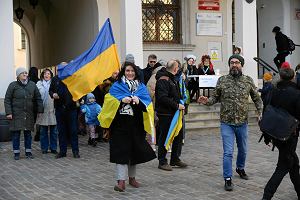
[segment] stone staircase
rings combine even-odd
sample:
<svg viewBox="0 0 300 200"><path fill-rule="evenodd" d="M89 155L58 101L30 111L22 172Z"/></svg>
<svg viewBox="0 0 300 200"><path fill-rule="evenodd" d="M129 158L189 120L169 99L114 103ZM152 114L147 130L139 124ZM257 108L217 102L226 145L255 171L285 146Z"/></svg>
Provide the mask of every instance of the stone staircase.
<svg viewBox="0 0 300 200"><path fill-rule="evenodd" d="M186 132L191 133L198 133L202 134L219 133L220 131L219 129L220 125L220 120L219 116L220 112L220 103L210 106L200 105L196 103L191 103L188 108L188 113L185 117L185 128ZM249 103L249 110L248 125L251 126L257 126L257 118L256 109L254 103Z"/></svg>

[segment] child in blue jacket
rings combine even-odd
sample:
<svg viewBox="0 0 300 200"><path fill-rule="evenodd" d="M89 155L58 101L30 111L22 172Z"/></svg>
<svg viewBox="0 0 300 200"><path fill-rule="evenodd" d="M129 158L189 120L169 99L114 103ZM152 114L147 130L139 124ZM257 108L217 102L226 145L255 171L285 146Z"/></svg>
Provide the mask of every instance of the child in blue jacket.
<svg viewBox="0 0 300 200"><path fill-rule="evenodd" d="M95 127L100 125L100 124L97 118L98 114L100 113L102 108L101 107L100 105L96 103L95 97L92 93L88 93L86 97L86 102L81 107L81 112L86 114L85 115L86 131L89 136L89 140L88 144L91 145L93 145L95 147L97 145L95 129L97 128Z"/></svg>

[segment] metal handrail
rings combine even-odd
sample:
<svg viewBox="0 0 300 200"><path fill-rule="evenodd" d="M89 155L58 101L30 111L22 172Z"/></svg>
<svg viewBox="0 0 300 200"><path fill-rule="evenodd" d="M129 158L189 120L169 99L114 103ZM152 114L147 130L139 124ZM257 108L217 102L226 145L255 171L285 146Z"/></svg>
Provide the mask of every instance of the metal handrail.
<svg viewBox="0 0 300 200"><path fill-rule="evenodd" d="M268 70L269 71L275 71L273 72L278 73L278 70L275 69L270 65L262 59L258 57L254 57L253 59L264 68Z"/></svg>

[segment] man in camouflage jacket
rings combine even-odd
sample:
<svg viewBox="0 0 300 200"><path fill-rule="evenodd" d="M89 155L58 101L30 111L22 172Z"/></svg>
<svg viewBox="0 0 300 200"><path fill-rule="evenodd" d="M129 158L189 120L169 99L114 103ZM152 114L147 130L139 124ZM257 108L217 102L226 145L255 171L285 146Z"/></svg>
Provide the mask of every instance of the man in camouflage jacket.
<svg viewBox="0 0 300 200"><path fill-rule="evenodd" d="M228 62L230 70L228 75L220 77L218 81L215 89L212 95L209 99L203 96L199 97L198 102L209 106L219 102L221 103L220 114L220 118L221 126L220 126L223 144L223 175L225 182L224 190L231 191L233 188L232 179L232 162L234 146L234 140L236 136L238 152L236 166L236 171L242 179L249 179L244 170L247 151L248 123L248 99L250 95L257 109L260 117L262 110L262 101L257 91L252 78L243 74L242 73L242 68L244 64L244 59L239 55L235 54L230 57Z"/></svg>

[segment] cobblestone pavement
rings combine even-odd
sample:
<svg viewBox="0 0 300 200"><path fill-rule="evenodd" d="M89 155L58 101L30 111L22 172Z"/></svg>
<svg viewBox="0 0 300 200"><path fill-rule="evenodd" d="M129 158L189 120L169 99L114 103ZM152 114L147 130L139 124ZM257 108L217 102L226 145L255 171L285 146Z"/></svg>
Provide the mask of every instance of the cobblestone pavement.
<svg viewBox="0 0 300 200"><path fill-rule="evenodd" d="M235 187L233 192L227 192L223 190L224 183L222 177L222 150L220 136L216 134L199 135L195 134L187 134L183 151L182 159L189 164L189 168L183 169L177 168L170 172L159 170L157 167L159 161L155 160L138 166L137 171L137 178L142 184L140 188L133 188L127 184L125 193L121 193L113 191L113 187L115 183L114 177L115 165L109 162L108 152L109 146L107 143L101 143L95 148L87 145L87 137L80 137L80 159L73 159L70 149L66 158L56 160L52 154L43 155L39 150L39 143L34 142L33 147L33 153L36 159L30 160L24 159L24 151L21 152L22 158L18 161L13 160L12 152L10 143L1 143L0 154L0 199L6 199L10 200L17 199L36 199L40 200L53 199L81 199L85 200L96 199L131 199L135 200L144 199L174 199L179 200L183 199L216 200L220 199L255 200L261 199L263 189L274 170L278 154L278 151L272 152L269 147L265 146L263 142L258 144L259 134L256 128L251 128L249 136L249 151L246 170L251 179L247 181L240 179L235 173L233 180ZM286 175L275 196L274 199L291 200L297 199L293 186L289 179ZM298 147L298 156L300 153Z"/></svg>

